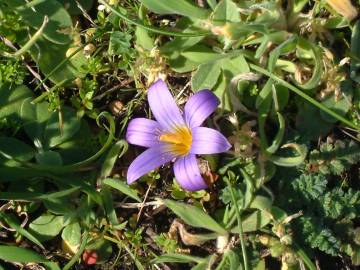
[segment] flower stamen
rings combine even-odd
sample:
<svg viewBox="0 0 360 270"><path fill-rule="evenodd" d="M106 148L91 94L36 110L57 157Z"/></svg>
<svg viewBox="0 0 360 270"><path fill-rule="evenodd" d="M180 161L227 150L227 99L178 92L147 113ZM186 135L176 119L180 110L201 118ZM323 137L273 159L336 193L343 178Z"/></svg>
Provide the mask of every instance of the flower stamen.
<svg viewBox="0 0 360 270"><path fill-rule="evenodd" d="M159 138L160 141L168 143L170 148L170 151L174 153L178 156L184 156L188 154L190 150L192 143L192 137L191 132L189 128L184 126L185 127L176 127L175 132L162 134Z"/></svg>

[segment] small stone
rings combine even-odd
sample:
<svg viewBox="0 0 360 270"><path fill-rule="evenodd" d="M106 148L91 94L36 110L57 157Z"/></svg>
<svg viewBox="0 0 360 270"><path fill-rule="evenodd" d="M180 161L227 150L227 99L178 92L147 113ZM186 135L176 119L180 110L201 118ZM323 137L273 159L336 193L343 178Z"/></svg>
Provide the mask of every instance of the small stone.
<svg viewBox="0 0 360 270"><path fill-rule="evenodd" d="M121 101L117 100L112 102L111 102L109 106L110 109L113 115L118 116L121 112L124 106L124 105Z"/></svg>

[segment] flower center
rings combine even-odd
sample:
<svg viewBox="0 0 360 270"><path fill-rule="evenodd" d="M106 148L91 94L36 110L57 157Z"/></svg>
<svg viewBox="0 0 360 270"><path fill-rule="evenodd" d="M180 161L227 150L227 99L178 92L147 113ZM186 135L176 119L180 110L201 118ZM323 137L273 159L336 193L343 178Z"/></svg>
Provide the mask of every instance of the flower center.
<svg viewBox="0 0 360 270"><path fill-rule="evenodd" d="M168 143L170 148L170 151L174 153L178 156L182 156L187 155L190 150L192 142L192 137L191 132L188 127L184 126L180 127L177 127L175 132L171 133L165 133L161 135L160 134L159 140Z"/></svg>

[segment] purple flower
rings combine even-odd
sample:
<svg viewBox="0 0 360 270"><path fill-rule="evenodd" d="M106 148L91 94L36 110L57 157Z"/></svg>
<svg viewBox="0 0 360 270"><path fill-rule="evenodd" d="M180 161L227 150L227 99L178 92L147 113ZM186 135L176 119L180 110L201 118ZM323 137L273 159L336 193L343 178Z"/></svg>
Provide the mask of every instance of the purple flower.
<svg viewBox="0 0 360 270"><path fill-rule="evenodd" d="M196 158L196 154L211 154L224 152L230 149L231 146L225 137L216 130L200 126L209 115L213 113L219 104L218 98L209 90L203 90L198 92L191 97L186 104L182 115L166 85L162 80L158 80L148 89L148 101L153 114L157 121L141 118L136 118L131 120L127 129L126 138L129 143L149 148L134 160L130 166L127 173L127 181L129 185L140 177L162 165L175 159L174 168L174 172L176 179L183 188L190 191L194 191L207 188L207 185L201 175Z"/></svg>

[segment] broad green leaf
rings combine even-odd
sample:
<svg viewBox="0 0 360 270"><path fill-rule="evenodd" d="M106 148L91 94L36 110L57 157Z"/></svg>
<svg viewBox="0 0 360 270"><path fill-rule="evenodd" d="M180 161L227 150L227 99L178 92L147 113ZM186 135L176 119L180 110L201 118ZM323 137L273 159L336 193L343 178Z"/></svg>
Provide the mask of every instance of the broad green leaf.
<svg viewBox="0 0 360 270"><path fill-rule="evenodd" d="M201 19L205 19L209 16L209 11L205 9L196 6L189 1L185 0L159 0L155 1L151 0L140 0L147 8L156 13L161 14L175 14Z"/></svg>
<svg viewBox="0 0 360 270"><path fill-rule="evenodd" d="M257 195L253 200L250 205L249 208L260 209L258 210L265 211L270 211L270 210L272 206L272 202L269 198L259 195Z"/></svg>
<svg viewBox="0 0 360 270"><path fill-rule="evenodd" d="M204 39L203 35L198 37L191 37L187 38L181 37L176 37L172 40L166 43L161 47L159 48L161 53L161 54L165 55L170 58L175 60L179 56L181 52L194 46ZM183 32L192 32L195 30L190 27L183 29ZM192 21L186 21L183 23L187 25L192 23L190 22Z"/></svg>
<svg viewBox="0 0 360 270"><path fill-rule="evenodd" d="M190 72L196 69L199 65L199 63L197 63L183 56L179 56L179 57L173 59L169 59L169 64L172 70L179 73L183 73Z"/></svg>
<svg viewBox="0 0 360 270"><path fill-rule="evenodd" d="M76 163L82 160L84 160L97 153L96 149L100 149L102 145L97 141L95 141L93 136L88 135L93 133L89 125L89 122L84 119L81 119L80 124L80 128L71 139L66 141L59 145L57 151L61 155L64 164L69 164Z"/></svg>
<svg viewBox="0 0 360 270"><path fill-rule="evenodd" d="M82 13L82 12L78 7L76 2L72 0L58 0L64 7L69 13L71 15L81 15ZM87 11L90 10L93 5L93 0L78 0L79 3L83 9Z"/></svg>
<svg viewBox="0 0 360 270"><path fill-rule="evenodd" d="M31 250L13 246L8 246L0 245L0 259L6 261L22 263L39 263L48 262L45 257L42 256Z"/></svg>
<svg viewBox="0 0 360 270"><path fill-rule="evenodd" d="M271 222L271 215L269 212L256 210L251 214L242 219L242 228L244 233L256 231L262 228ZM236 226L230 231L233 233L240 233L239 230L238 226Z"/></svg>
<svg viewBox="0 0 360 270"><path fill-rule="evenodd" d="M283 210L275 206L272 206L270 210L270 212L272 216L273 219L278 222L284 221L284 219L288 216L286 212Z"/></svg>
<svg viewBox="0 0 360 270"><path fill-rule="evenodd" d="M213 21L215 25L221 25L226 23L227 22L240 22L240 14L239 9L235 3L233 1L229 0L223 0L218 3L218 4L215 9L212 17L212 21Z"/></svg>
<svg viewBox="0 0 360 270"><path fill-rule="evenodd" d="M49 198L43 198L42 201L47 210L51 213L57 215L64 215L74 211L73 206L68 196L64 197ZM78 188L75 189L78 190Z"/></svg>
<svg viewBox="0 0 360 270"><path fill-rule="evenodd" d="M227 231L219 224L209 215L207 213L195 206L167 199L163 201L166 206L171 210L186 223L191 226L200 228L204 228L214 232L216 232L222 235L226 235Z"/></svg>
<svg viewBox="0 0 360 270"><path fill-rule="evenodd" d="M22 86L11 86L7 84L1 84L0 87L0 119L7 117L11 115L20 115L20 110L22 102L26 99L32 96L32 92L25 86L21 85Z"/></svg>
<svg viewBox="0 0 360 270"><path fill-rule="evenodd" d="M154 47L155 46L153 37L151 36L149 31L148 31L142 27L137 26L135 32L136 45L141 47L144 49L149 51L153 49ZM141 5L139 9L138 14L140 19L143 20L146 18L146 10L144 7L144 5Z"/></svg>
<svg viewBox="0 0 360 270"><path fill-rule="evenodd" d="M66 226L63 230L61 236L65 244L73 253L77 253L76 252L80 246L81 242L81 228L79 224L80 223L75 222Z"/></svg>
<svg viewBox="0 0 360 270"><path fill-rule="evenodd" d="M63 217L61 216L47 215L43 215L32 221L29 225L29 231L33 234L41 241L45 241L49 240L53 238L59 234L63 228L64 224Z"/></svg>
<svg viewBox="0 0 360 270"><path fill-rule="evenodd" d="M208 5L210 6L213 11L215 9L217 4L217 0L207 0Z"/></svg>
<svg viewBox="0 0 360 270"><path fill-rule="evenodd" d="M142 201L138 196L137 193L126 184L120 180L108 178L106 179L104 179L103 183L109 186L118 190L124 194L135 200L139 202L143 202Z"/></svg>
<svg viewBox="0 0 360 270"><path fill-rule="evenodd" d="M50 148L54 147L70 139L79 130L80 126L80 121L76 114L73 110L66 107L63 107L62 111L57 114L52 114L48 121L47 121L44 133L44 137L45 141Z"/></svg>
<svg viewBox="0 0 360 270"><path fill-rule="evenodd" d="M191 81L192 90L195 92L204 89L212 89L213 87L216 83L221 73L221 69L219 63L217 62L212 62L214 63L203 64L199 66L197 70L193 75Z"/></svg>
<svg viewBox="0 0 360 270"><path fill-rule="evenodd" d="M131 45L130 40L131 42L132 36L126 32L114 31L110 34L109 46L108 53L111 55L121 55L129 52Z"/></svg>
<svg viewBox="0 0 360 270"><path fill-rule="evenodd" d="M57 152L49 150L49 151L40 152L35 155L36 160L38 164L44 165L61 166L62 164L62 160L61 155Z"/></svg>
<svg viewBox="0 0 360 270"><path fill-rule="evenodd" d="M8 160L15 159L21 161L26 161L31 160L34 156L35 152L33 148L26 144L24 142L14 138L10 137L0 137L0 161L6 159L4 160L10 159Z"/></svg>
<svg viewBox="0 0 360 270"><path fill-rule="evenodd" d="M168 253L170 254L166 254L159 256L152 261L154 263L189 263L193 262L196 263L200 263L204 262L204 258L192 256L190 255L174 253Z"/></svg>
<svg viewBox="0 0 360 270"><path fill-rule="evenodd" d="M24 128L27 135L31 138L33 142L39 141L42 142L43 140L43 134L46 122L49 118L53 112L50 112L48 106L49 106L47 102L43 102L34 104L32 103L33 99L29 98L22 103L20 111L21 118L24 122ZM39 146L39 145L35 143L35 146Z"/></svg>
<svg viewBox="0 0 360 270"><path fill-rule="evenodd" d="M81 78L85 76L88 61L85 56L81 49L74 55L70 59L70 56L80 48L77 46L73 46L70 44L58 44L52 43L40 38L36 44L38 46L32 46L30 49L30 53L33 59L39 66L41 71L46 75L48 75L50 80L57 84L62 84L73 80L78 77Z"/></svg>
<svg viewBox="0 0 360 270"><path fill-rule="evenodd" d="M338 114L342 116L346 115L347 111L348 112L352 105L351 98L348 96L342 97L338 100L336 100L334 96L329 96L331 97L327 97L323 102L322 100L322 104L329 108ZM322 118L326 121L332 123L336 123L338 120L330 116L322 111L320 111L321 115Z"/></svg>
<svg viewBox="0 0 360 270"><path fill-rule="evenodd" d="M242 54L238 54L238 55L232 57L232 56L225 58L221 60L221 66L223 71L230 75L231 78L229 78L230 80L237 75L244 73L250 72L250 69L248 64L245 58Z"/></svg>
<svg viewBox="0 0 360 270"><path fill-rule="evenodd" d="M321 113L319 109L318 109L312 105L306 102L301 104L301 106L296 118L296 129L300 132L301 136L307 140L318 140L319 136L324 136L331 130L332 126L331 124L327 122L321 117Z"/></svg>
<svg viewBox="0 0 360 270"><path fill-rule="evenodd" d="M44 16L48 16L49 21L44 29L43 34L45 38L52 42L59 44L68 44L71 40L71 35L67 34L71 31L72 25L71 18L67 12L61 4L54 0L40 0L36 3L35 8L26 7L22 8L15 9L20 14L22 18L27 24L36 29L40 28L43 22Z"/></svg>
<svg viewBox="0 0 360 270"><path fill-rule="evenodd" d="M16 232L23 236L29 240L43 249L45 249L43 245L41 243L37 238L22 227L20 225L18 221L16 218L9 214L4 213L0 211L0 219L1 219L5 222L12 228L16 230Z"/></svg>

